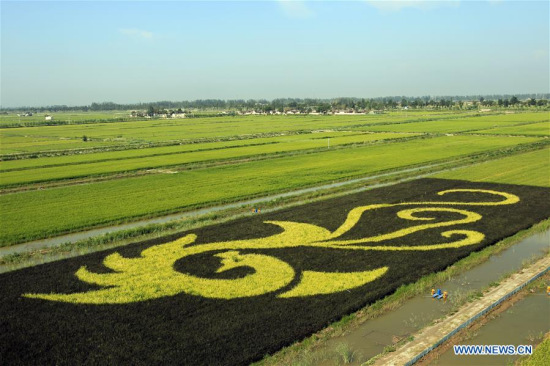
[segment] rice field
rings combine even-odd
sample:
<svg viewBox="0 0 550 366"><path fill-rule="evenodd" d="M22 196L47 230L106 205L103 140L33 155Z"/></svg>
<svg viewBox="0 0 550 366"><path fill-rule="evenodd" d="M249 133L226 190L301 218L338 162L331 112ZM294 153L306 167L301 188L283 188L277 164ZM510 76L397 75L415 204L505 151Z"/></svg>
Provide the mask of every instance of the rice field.
<svg viewBox="0 0 550 366"><path fill-rule="evenodd" d="M448 120L432 121L413 123L391 124L387 125L362 127L359 129L377 132L404 132L445 133L468 132L482 130L493 131L488 129L511 128L515 125L550 120L550 115L543 113L525 113L521 114L484 116L469 118L464 118L456 120ZM516 130L519 134L523 134L522 126L518 126ZM531 134L528 128L525 134Z"/></svg>
<svg viewBox="0 0 550 366"><path fill-rule="evenodd" d="M434 162L536 142L541 139L526 137L443 136L434 138L408 140L404 142L329 150L308 154L223 165L178 172L174 174L163 172L135 177L122 178L88 184L73 185L39 190L24 191L0 195L1 218L4 228L0 236L0 245L5 246L14 243L124 220L131 218L148 217L211 204L231 201L264 194L293 190L297 188L353 178L417 164ZM16 171L3 174L24 172Z"/></svg>
<svg viewBox="0 0 550 366"><path fill-rule="evenodd" d="M481 183L437 179L420 179L414 181L324 200L271 213L247 217L166 237L1 274L2 301L0 305L3 330L0 334L1 356L15 364L101 364L107 360L115 364L244 365L260 360L267 354L273 353L394 292L402 285L416 282L425 275L441 271L459 260L531 225L550 215L549 188Z"/></svg>
<svg viewBox="0 0 550 366"><path fill-rule="evenodd" d="M334 133L313 133L305 135L298 135L214 143L191 144L145 149L117 151L113 152L55 157L47 157L39 159L14 160L3 162L0 169L1 177L0 186L100 175L127 172L143 169L152 169L172 167L201 162L260 157L270 154L279 154L287 152L299 153L304 151L313 149L322 150L341 145L351 144L360 145L377 141L415 136L415 134L392 133L364 134ZM70 164L71 168L67 169Z"/></svg>
<svg viewBox="0 0 550 366"><path fill-rule="evenodd" d="M514 184L521 184L545 187L550 187L550 149L546 148L540 150L524 153L505 158L483 163L442 173L434 176L439 178L454 179L460 179L479 182L492 182Z"/></svg>
<svg viewBox="0 0 550 366"><path fill-rule="evenodd" d="M396 123L432 119L446 119L460 117L460 115L439 114L427 111L423 113L406 113L378 115L337 116L251 116L178 119L162 119L134 121L114 123L97 123L91 124L10 128L0 128L0 154L6 154L75 148L83 149L108 145L118 146L186 142L204 139L210 140L253 137L258 135L307 132L331 129L345 130L367 125L383 123ZM35 147L34 142L44 144L39 148ZM89 141L82 141L85 135Z"/></svg>
<svg viewBox="0 0 550 366"><path fill-rule="evenodd" d="M0 176L0 199L2 230L0 241L2 246L118 222L150 217L222 203L371 175L411 166L458 159L482 153L491 154L507 149L545 143L544 136L529 136L529 126L537 127L549 118L547 113L532 113L474 115L470 113L441 113L430 111L416 111L373 115L341 116L250 116L98 123L16 128L0 128L1 147ZM452 136L431 137L430 132L461 131L496 126L525 128L526 133L515 136L487 136L456 133ZM18 157L5 152L25 152ZM372 132L378 128L391 132Z"/></svg>
<svg viewBox="0 0 550 366"><path fill-rule="evenodd" d="M386 186L358 192L339 191L335 197L321 196L305 204L303 194L294 198L297 205L265 213L244 215L222 223L170 234L163 230L159 237L0 275L2 326L0 357L21 364L98 363L189 364L248 364L295 342L429 274L442 270L471 254L550 217L550 143L548 139L548 113L484 114L419 111L357 116L252 116L94 123L0 129L0 248L84 230L276 194L388 173ZM437 165L443 172L421 180L414 167ZM413 180L396 183L399 177L409 177ZM250 208L239 207L239 215Z"/></svg>
<svg viewBox="0 0 550 366"><path fill-rule="evenodd" d="M130 112L124 111L95 111L91 112L77 111L67 111L57 112L51 111L49 112L43 112L35 113L31 116L25 116L23 112L19 113L0 114L0 128L21 125L38 125L48 123L45 119L46 116L53 116L54 122L61 121L68 123L79 123L88 121L93 122L108 121L112 121L129 118Z"/></svg>
<svg viewBox="0 0 550 366"><path fill-rule="evenodd" d="M476 133L496 134L503 135L525 135L546 136L550 136L550 122L543 122L539 123L535 123L525 124L517 126L504 126L483 130L476 131Z"/></svg>

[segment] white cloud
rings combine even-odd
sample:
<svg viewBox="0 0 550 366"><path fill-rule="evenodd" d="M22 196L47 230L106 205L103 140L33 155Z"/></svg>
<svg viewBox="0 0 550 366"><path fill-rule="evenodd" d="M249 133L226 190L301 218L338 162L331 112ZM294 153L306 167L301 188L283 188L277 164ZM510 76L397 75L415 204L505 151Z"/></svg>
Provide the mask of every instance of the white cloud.
<svg viewBox="0 0 550 366"><path fill-rule="evenodd" d="M308 7L304 1L284 0L279 0L278 2L285 15L291 18L308 18L314 15L312 10Z"/></svg>
<svg viewBox="0 0 550 366"><path fill-rule="evenodd" d="M423 10L427 10L444 6L450 6L454 7L459 6L460 0L367 0L366 2L372 6L380 10L385 11L399 11L405 8L414 8Z"/></svg>
<svg viewBox="0 0 550 366"><path fill-rule="evenodd" d="M153 33L148 31L142 30L135 28L129 28L125 29L120 29L119 32L130 37L138 38L143 39L152 39L153 37Z"/></svg>

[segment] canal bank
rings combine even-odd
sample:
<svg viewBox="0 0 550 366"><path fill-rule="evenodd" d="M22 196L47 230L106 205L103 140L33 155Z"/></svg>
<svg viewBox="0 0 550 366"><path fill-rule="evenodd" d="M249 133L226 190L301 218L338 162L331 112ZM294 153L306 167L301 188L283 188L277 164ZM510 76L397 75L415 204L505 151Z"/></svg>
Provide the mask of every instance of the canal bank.
<svg viewBox="0 0 550 366"><path fill-rule="evenodd" d="M503 354L489 356L477 355L455 355L453 345L513 345L516 349L520 346L529 346L534 352L538 343L542 341L546 332L550 337L550 297L547 293L547 285L550 281L550 272L546 274L508 300L488 315L441 346L436 349L423 359L418 362L418 366L444 366L477 365L481 366L498 365L504 366L514 364L522 355ZM549 361L541 364L550 364L550 353L546 355Z"/></svg>
<svg viewBox="0 0 550 366"><path fill-rule="evenodd" d="M515 294L523 288L550 270L550 256L546 255L535 263L517 273L513 274L497 286L488 290L484 295L470 303L463 305L455 314L446 317L435 324L425 328L420 332L413 335L414 339L401 348L378 359L374 364L375 366L390 365L412 365L425 356L431 351L446 341L457 333L483 316Z"/></svg>

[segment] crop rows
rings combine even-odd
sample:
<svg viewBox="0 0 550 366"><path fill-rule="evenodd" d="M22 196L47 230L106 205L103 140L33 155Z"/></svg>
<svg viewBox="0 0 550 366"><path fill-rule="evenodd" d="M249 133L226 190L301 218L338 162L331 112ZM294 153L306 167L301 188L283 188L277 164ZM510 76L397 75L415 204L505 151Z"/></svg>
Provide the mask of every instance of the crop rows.
<svg viewBox="0 0 550 366"><path fill-rule="evenodd" d="M237 117L167 120L155 120L115 123L101 123L97 124L0 129L0 138L3 142L1 153L6 153L5 149L11 151L28 151L18 145L25 141L31 141L36 138L40 139L49 138L54 144L55 140L66 139L81 140L84 135L90 140L86 143L82 141L81 147L89 147L94 146L99 142L107 142L121 144L167 141L182 141L209 138L217 138L287 131L307 131L330 128L335 128L364 123L381 123L391 120L399 121L408 119L404 117L378 116L363 116L359 118L338 116L329 116L271 117ZM10 142L13 137L17 139L15 143Z"/></svg>
<svg viewBox="0 0 550 366"><path fill-rule="evenodd" d="M384 125L380 126L375 126L361 127L360 130L365 130L377 132L387 131L390 132L413 132L436 133L449 133L470 131L483 130L496 127L506 127L528 122L548 121L549 117L546 113L528 113L520 115L509 115L487 116L444 121L432 121L413 123ZM518 126L516 131L522 131L522 126Z"/></svg>
<svg viewBox="0 0 550 366"><path fill-rule="evenodd" d="M43 146L48 149L55 150L77 147L72 145L68 146L67 139L82 148L87 148L109 144L114 145L143 144L147 143L192 141L200 139L214 139L246 136L271 133L310 131L328 129L347 129L370 124L407 123L422 120L459 118L464 115L441 114L430 112L425 113L376 115L342 116L256 116L220 117L189 119L136 121L116 123L102 123L86 125L53 126L0 129L0 139L4 142L0 148L0 154L21 152L38 151L31 143L35 140L45 143L47 138L51 142ZM87 136L88 142L82 141L83 136Z"/></svg>
<svg viewBox="0 0 550 366"><path fill-rule="evenodd" d="M438 174L434 177L450 179L460 179L479 182L490 182L514 184L521 184L546 187L550 187L550 171L549 167L550 159L550 148L544 148L544 149L533 151L479 164L458 169Z"/></svg>
<svg viewBox="0 0 550 366"><path fill-rule="evenodd" d="M38 159L9 161L2 164L4 171L0 171L0 186L7 185L24 184L28 183L125 172L141 169L150 169L210 161L228 160L247 157L256 158L263 155L287 152L298 152L309 149L326 149L329 143L332 147L345 144L362 144L374 141L414 136L409 134L381 133L383 134L363 134L350 136L334 137L329 141L321 138L315 134L276 138L266 139L256 139L252 141L261 144L248 146L236 146L231 148L203 150L212 144L198 144L152 149L145 149L137 151L146 156L132 158L120 159L124 155L128 156L131 151L83 155L85 156L68 156ZM172 152L163 154L145 155L149 153L157 153L157 150ZM89 162L93 158L105 159L105 161ZM33 164L50 164L54 166L48 166L33 166ZM219 142L215 145L224 145ZM71 164L69 169L66 164Z"/></svg>
<svg viewBox="0 0 550 366"><path fill-rule="evenodd" d="M309 154L180 172L176 174L157 174L88 184L0 195L0 218L4 227L0 237L0 244L4 246L23 241L34 239L136 217L152 216L193 207L236 200L257 195L290 190L332 181L346 179L417 164L442 160L534 142L539 139L523 137L444 136L430 139L417 139L395 144L384 144L326 151Z"/></svg>
<svg viewBox="0 0 550 366"><path fill-rule="evenodd" d="M503 126L495 128L484 130L477 131L476 133L498 134L507 135L507 134L514 135L527 135L550 136L550 122L542 122L540 123L533 123L516 126Z"/></svg>

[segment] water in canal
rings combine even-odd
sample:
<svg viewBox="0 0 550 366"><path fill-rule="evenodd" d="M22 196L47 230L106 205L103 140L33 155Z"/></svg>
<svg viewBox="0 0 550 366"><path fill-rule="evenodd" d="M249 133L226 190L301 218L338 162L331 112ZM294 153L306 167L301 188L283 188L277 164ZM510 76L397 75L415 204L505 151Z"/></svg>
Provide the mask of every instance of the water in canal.
<svg viewBox="0 0 550 366"><path fill-rule="evenodd" d="M473 291L484 289L492 283L499 280L505 275L519 270L525 261L544 255L550 246L550 229L548 231L536 234L523 240L498 254L494 255L487 261L474 268L437 286L449 292L449 300L445 302L432 299L429 293L407 300L404 305L375 319L369 320L342 336L329 340L325 346L317 352L331 359L319 364L332 365L337 354L341 353L336 350L344 344L354 355L354 361L349 365L358 365L382 352L386 346L392 345L396 339L405 338L449 312L460 298L463 298ZM512 341L508 339L507 344Z"/></svg>

